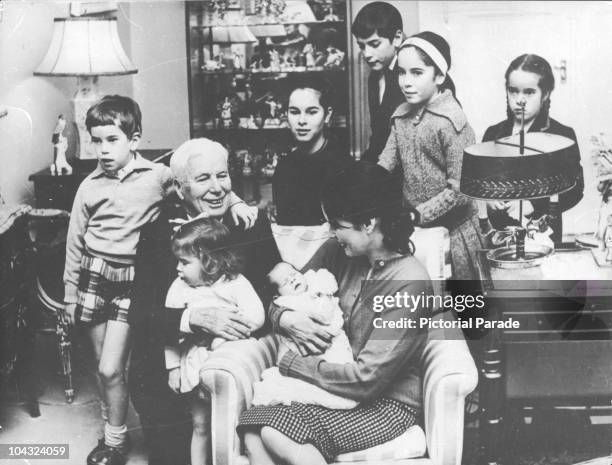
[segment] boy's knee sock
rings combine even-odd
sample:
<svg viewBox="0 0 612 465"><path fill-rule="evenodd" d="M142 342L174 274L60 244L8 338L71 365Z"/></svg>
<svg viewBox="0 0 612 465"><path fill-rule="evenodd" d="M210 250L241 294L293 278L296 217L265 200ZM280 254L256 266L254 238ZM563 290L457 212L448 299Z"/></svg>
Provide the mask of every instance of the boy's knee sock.
<svg viewBox="0 0 612 465"><path fill-rule="evenodd" d="M124 447L126 444L127 432L127 426L124 424L120 426L114 426L106 422L104 429L104 436L106 445L113 447L118 448Z"/></svg>

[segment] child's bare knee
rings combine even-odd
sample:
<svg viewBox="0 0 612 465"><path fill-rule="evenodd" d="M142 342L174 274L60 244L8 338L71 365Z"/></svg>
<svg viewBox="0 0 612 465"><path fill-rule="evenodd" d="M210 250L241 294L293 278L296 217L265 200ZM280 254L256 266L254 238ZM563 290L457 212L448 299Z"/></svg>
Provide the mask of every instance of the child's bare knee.
<svg viewBox="0 0 612 465"><path fill-rule="evenodd" d="M106 384L114 384L118 383L123 382L123 371L117 367L110 364L100 363L98 366L98 373L102 381Z"/></svg>

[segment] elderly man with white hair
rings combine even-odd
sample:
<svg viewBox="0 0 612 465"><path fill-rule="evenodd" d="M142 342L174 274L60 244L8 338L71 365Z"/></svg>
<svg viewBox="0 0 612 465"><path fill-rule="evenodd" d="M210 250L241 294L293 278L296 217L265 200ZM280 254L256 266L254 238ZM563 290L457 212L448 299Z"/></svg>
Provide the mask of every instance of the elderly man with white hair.
<svg viewBox="0 0 612 465"><path fill-rule="evenodd" d="M238 316L235 309L189 308L177 314L165 310L164 305L167 292L176 275L177 263L171 249L173 227L187 220L203 215L216 218L230 229L231 242L244 259L244 276L251 282L267 309L271 299L266 277L268 273L281 259L266 215L260 210L252 226L233 222L230 209L237 198L231 192L232 187L228 169L228 152L221 144L204 138L188 140L176 150L171 159L170 167L174 176L177 197L163 205L159 218L141 231L135 266L135 280L130 319L133 335L133 342L129 378L130 395L141 421L149 454L149 465L182 465L188 463L191 421L183 398L172 392L168 386L164 360L164 343L178 340L180 332L201 332L228 340L236 340L254 336Z"/></svg>

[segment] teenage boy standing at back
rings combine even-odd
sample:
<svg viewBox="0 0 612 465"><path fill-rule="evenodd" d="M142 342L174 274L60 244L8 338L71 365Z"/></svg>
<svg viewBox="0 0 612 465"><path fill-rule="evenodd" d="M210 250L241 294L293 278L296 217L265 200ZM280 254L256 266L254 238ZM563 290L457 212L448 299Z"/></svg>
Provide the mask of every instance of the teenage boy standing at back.
<svg viewBox="0 0 612 465"><path fill-rule="evenodd" d="M390 117L397 107L405 100L399 87L395 52L404 39L403 24L400 12L393 6L385 2L376 1L365 5L358 13L352 25L352 33L355 37L364 58L371 70L368 85L368 96L370 113L371 133L368 149L362 154L361 159L377 163L380 154L384 148L390 132Z"/></svg>

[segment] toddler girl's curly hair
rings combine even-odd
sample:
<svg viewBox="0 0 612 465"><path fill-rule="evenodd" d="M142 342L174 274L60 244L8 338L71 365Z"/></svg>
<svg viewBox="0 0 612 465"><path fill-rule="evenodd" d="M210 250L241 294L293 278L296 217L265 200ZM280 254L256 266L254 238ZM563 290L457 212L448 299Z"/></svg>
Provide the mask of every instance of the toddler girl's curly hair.
<svg viewBox="0 0 612 465"><path fill-rule="evenodd" d="M242 259L230 245L229 240L229 229L219 221L211 218L199 218L187 222L180 227L172 238L172 249L174 253L197 257L201 264L201 277L204 283L208 285L212 284L221 278L229 280L235 279L242 269Z"/></svg>

